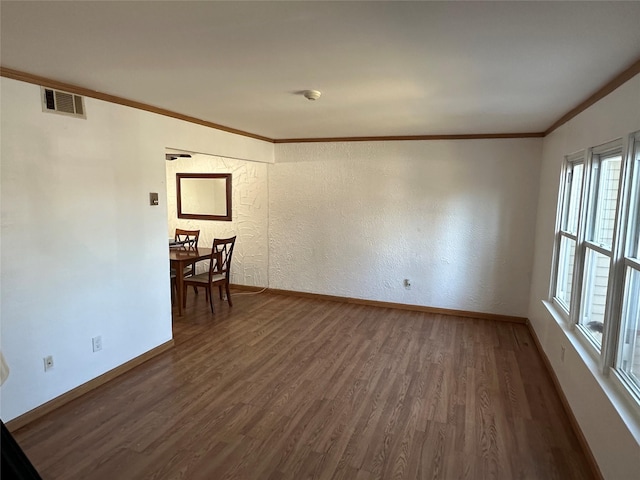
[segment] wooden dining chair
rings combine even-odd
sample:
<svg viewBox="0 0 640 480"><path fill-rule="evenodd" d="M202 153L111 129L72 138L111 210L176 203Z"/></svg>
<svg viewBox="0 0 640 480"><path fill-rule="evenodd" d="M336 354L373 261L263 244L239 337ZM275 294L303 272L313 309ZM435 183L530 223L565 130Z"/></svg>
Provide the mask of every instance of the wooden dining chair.
<svg viewBox="0 0 640 480"><path fill-rule="evenodd" d="M200 287L206 288L206 293L209 300L212 313L215 313L213 302L213 287L218 286L220 299L223 300L222 287L224 286L229 306L233 306L231 298L229 285L230 271L232 258L236 237L236 236L224 239L214 239L208 272L194 275L184 279L185 286L191 285L195 288ZM184 308L186 305L187 289L185 288L183 303Z"/></svg>
<svg viewBox="0 0 640 480"><path fill-rule="evenodd" d="M176 228L175 230L174 241L181 247L190 249L197 248L198 240L199 240L200 230L188 230Z"/></svg>
<svg viewBox="0 0 640 480"><path fill-rule="evenodd" d="M193 249L197 248L200 230L188 230L175 228L174 240L176 248ZM196 272L196 261L183 269L182 275L185 277L194 275ZM173 268L170 271L172 294L176 287L175 275L177 274ZM194 287L194 292L198 292Z"/></svg>
<svg viewBox="0 0 640 480"><path fill-rule="evenodd" d="M176 228L175 233L174 239L177 244L178 242L179 248L193 249L197 248L200 230L187 230ZM195 261L193 264L186 266L183 272L183 276L190 276L196 274Z"/></svg>

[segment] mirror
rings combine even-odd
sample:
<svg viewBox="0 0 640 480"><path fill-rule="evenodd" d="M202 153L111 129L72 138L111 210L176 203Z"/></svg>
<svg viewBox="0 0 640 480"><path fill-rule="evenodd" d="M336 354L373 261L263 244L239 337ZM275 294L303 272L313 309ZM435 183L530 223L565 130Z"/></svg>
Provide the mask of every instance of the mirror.
<svg viewBox="0 0 640 480"><path fill-rule="evenodd" d="M177 218L208 220L231 221L232 217L231 174L199 173L176 173L177 191Z"/></svg>

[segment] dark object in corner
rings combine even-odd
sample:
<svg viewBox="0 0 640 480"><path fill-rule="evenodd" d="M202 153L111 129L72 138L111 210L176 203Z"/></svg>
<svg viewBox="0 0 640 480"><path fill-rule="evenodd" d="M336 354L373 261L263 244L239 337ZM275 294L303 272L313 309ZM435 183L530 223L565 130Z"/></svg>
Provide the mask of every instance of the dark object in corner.
<svg viewBox="0 0 640 480"><path fill-rule="evenodd" d="M589 329L595 332L602 333L603 333L603 323L601 322L596 321L592 321L586 324Z"/></svg>
<svg viewBox="0 0 640 480"><path fill-rule="evenodd" d="M20 447L6 427L1 421L1 462L0 471L3 480L42 480L40 476Z"/></svg>

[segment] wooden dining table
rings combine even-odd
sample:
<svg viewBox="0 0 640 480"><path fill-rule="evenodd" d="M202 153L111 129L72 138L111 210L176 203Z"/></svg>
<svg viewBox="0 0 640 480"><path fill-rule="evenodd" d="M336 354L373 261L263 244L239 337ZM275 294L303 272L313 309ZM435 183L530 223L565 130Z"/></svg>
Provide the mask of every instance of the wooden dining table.
<svg viewBox="0 0 640 480"><path fill-rule="evenodd" d="M170 266L176 272L176 299L178 306L178 316L182 316L183 312L184 286L184 277L182 273L185 267L199 261L211 258L212 249L199 247L192 248L184 247L173 247L169 249Z"/></svg>

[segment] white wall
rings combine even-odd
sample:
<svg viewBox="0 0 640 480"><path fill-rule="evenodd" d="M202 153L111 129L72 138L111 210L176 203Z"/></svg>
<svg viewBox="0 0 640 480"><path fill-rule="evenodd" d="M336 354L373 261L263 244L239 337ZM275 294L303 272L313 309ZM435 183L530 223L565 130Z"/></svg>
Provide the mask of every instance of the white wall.
<svg viewBox="0 0 640 480"><path fill-rule="evenodd" d="M270 229L269 287L273 288L409 304L525 317L527 313L542 139L522 139L276 144L276 162L269 171ZM410 279L410 291L403 286L404 278Z"/></svg>
<svg viewBox="0 0 640 480"><path fill-rule="evenodd" d="M1 268L0 347L12 372L0 390L0 416L6 422L118 366L171 339L171 308L168 276L165 147L175 148L267 162L273 162L272 144L93 99L86 98L87 120L41 112L40 87L1 77ZM102 335L103 350L93 354L91 337ZM55 367L45 374L42 357L53 354ZM149 206L149 192L159 192L160 206Z"/></svg>
<svg viewBox="0 0 640 480"><path fill-rule="evenodd" d="M231 273L231 282L235 284L264 287L268 286L267 270L268 266L268 223L269 219L268 200L267 164L201 154L192 154L192 158L181 158L166 163L167 202L168 206L168 238L173 238L176 228L200 230L199 246L211 247L214 238L224 238L236 235ZM177 218L176 173L232 173L232 221L208 221ZM206 268L206 262L200 262L197 266L199 272Z"/></svg>
<svg viewBox="0 0 640 480"><path fill-rule="evenodd" d="M572 331L561 321L556 321L541 301L548 300L551 273L556 211L562 162L565 155L621 137L625 138L630 132L640 129L640 76L636 76L618 89L546 137L544 142L539 197L533 274L529 310L529 318L553 367L564 392L606 479L615 480L636 479L640 470L640 423L613 388L611 380L602 375L594 361L583 361L579 353L586 354ZM565 361L560 362L561 346L566 346Z"/></svg>

